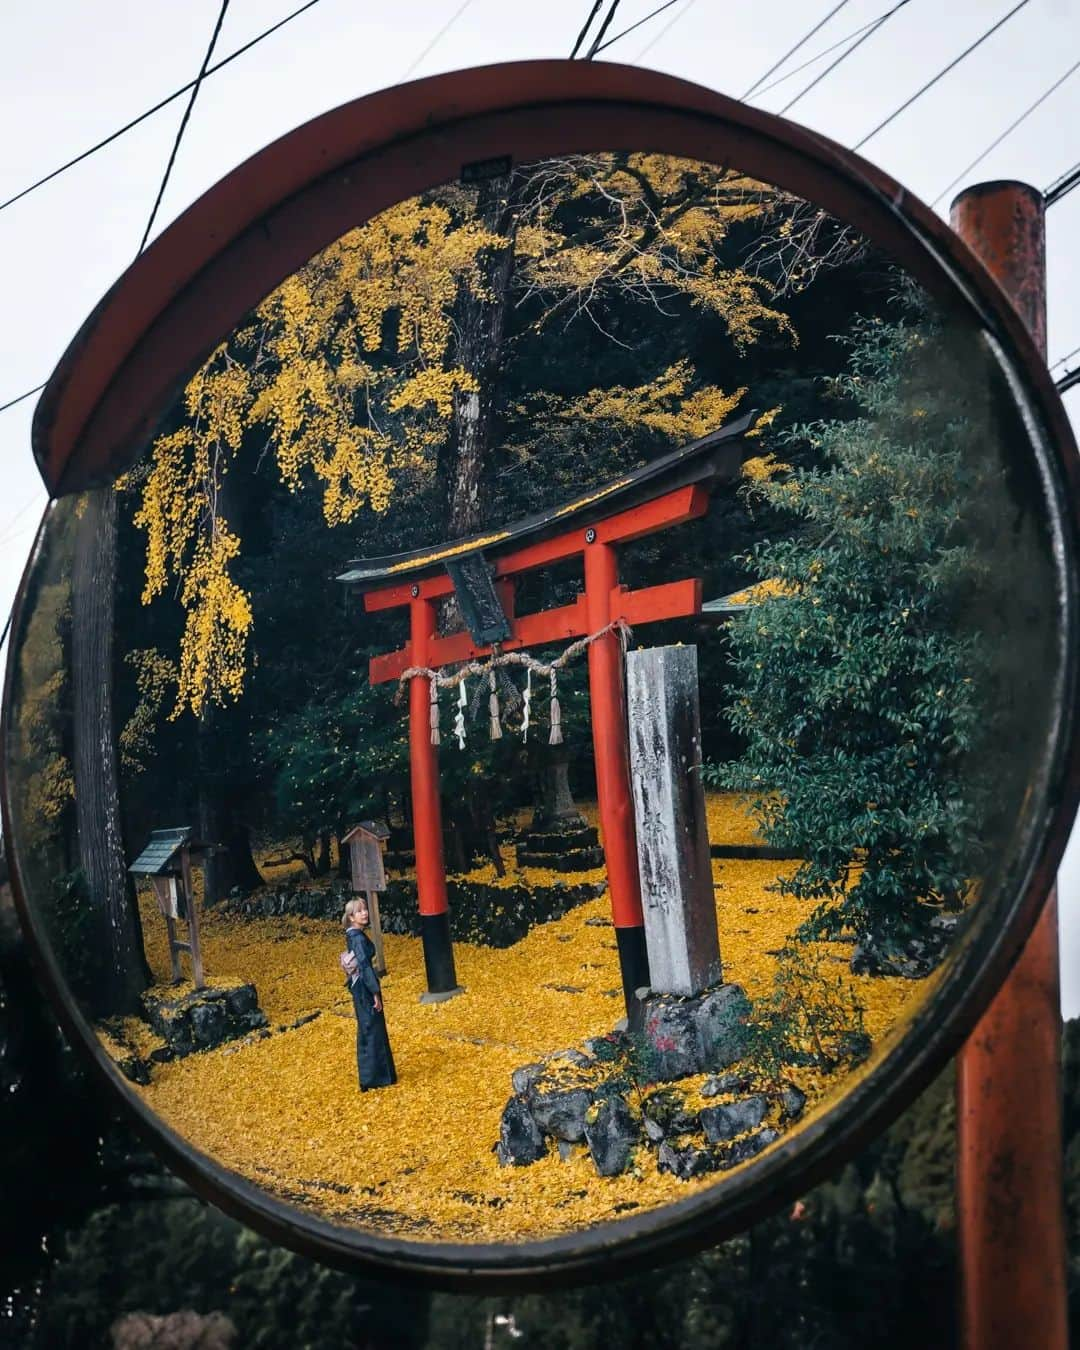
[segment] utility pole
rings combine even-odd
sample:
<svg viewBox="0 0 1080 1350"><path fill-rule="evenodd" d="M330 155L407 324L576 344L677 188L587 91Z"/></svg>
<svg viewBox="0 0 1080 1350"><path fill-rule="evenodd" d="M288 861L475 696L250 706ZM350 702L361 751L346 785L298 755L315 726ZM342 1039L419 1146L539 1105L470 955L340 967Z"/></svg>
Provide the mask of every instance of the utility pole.
<svg viewBox="0 0 1080 1350"><path fill-rule="evenodd" d="M965 1350L1066 1350L1068 1341L1061 1087L1061 1028L1057 898L1053 888L1020 958L957 1058L957 1204L959 1221L961 1343ZM952 204L951 225L1000 284L1027 325L1044 359L1046 355L1045 205L1043 193L1026 184L1006 181L978 184L960 194Z"/></svg>

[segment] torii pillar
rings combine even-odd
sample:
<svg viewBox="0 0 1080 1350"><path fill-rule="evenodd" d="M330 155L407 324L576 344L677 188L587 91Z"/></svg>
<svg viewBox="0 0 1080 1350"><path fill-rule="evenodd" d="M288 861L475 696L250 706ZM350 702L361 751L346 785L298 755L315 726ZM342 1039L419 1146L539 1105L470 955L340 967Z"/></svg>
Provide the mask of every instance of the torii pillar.
<svg viewBox="0 0 1080 1350"><path fill-rule="evenodd" d="M624 664L621 638L613 631L591 644L587 652L597 795L613 922L618 950L625 1003L629 1015L636 1006L635 990L650 983L639 875L634 807L631 787L626 717ZM612 601L618 593L618 565L615 545L599 540L595 528L585 534L584 573L588 628L595 633L615 619Z"/></svg>
<svg viewBox="0 0 1080 1350"><path fill-rule="evenodd" d="M437 749L431 742L429 731L430 687L424 676L414 676L410 682L410 771L418 904L427 988L421 1001L440 1002L461 991L457 981L450 931L442 828ZM419 585L413 585L410 603L410 647L413 665L425 666L429 664L431 644L436 632L437 603L420 595Z"/></svg>

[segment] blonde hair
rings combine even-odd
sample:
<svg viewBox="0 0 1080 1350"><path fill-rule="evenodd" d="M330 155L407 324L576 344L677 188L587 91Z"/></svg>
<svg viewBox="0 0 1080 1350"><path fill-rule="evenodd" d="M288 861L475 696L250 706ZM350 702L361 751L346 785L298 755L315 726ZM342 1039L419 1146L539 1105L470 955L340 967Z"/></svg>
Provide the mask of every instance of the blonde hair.
<svg viewBox="0 0 1080 1350"><path fill-rule="evenodd" d="M368 909L367 901L359 897L355 897L346 903L343 918L343 927L347 930L352 926L351 922L354 915L361 909Z"/></svg>

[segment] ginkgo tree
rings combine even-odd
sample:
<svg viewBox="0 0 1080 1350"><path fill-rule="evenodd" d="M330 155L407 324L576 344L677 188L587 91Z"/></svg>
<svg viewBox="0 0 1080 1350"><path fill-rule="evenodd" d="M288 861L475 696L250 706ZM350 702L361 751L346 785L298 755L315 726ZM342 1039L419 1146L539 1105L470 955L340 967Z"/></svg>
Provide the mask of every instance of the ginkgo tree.
<svg viewBox="0 0 1080 1350"><path fill-rule="evenodd" d="M151 457L123 484L138 494L134 518L146 541L144 604L173 589L184 613L173 715L238 698L244 684L254 612L235 568L243 546L224 504L227 473L239 455L270 453L288 490L319 493L327 527L386 511L402 479L433 488L441 510L425 523L433 537L465 535L483 526L493 449L530 469L547 434L556 439L568 425L588 424L618 438L644 427L658 445L678 444L720 426L746 392L710 383L680 350L633 385L613 380L572 395L532 387L522 399L507 396L507 374L541 343L562 344L575 324L606 331L612 304L639 306L662 326L689 309L720 323L737 350L767 338L794 343L794 326L772 302L770 283L732 263L731 231L771 221L785 204L771 189L734 171L659 155L602 154L528 165L474 187L450 185L400 203L337 240L277 288L211 356L186 387L180 422L156 441Z"/></svg>

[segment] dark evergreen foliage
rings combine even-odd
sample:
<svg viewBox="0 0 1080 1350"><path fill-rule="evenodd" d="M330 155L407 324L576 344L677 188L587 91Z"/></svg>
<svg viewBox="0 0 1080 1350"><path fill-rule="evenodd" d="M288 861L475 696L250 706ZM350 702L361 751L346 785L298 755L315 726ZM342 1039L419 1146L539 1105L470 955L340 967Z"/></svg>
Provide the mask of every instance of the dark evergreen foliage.
<svg viewBox="0 0 1080 1350"><path fill-rule="evenodd" d="M917 316L890 323L862 321L852 330L849 369L832 386L847 406L842 417L793 429L779 444L811 446L818 463L788 472L785 465L757 486L757 496L788 512L798 528L790 537L760 541L746 555L746 568L773 588L730 625L731 660L737 683L728 716L746 744L738 760L711 769L711 780L756 794L756 813L768 841L806 860L780 890L817 903L804 932L829 937L845 929L888 951L925 931L936 912L960 908L983 859L989 782L979 758L996 731L990 637L974 621L989 591L1004 591L1006 578L994 577L986 522L1007 516L1003 479L988 426L989 409L969 352L938 324Z"/></svg>

